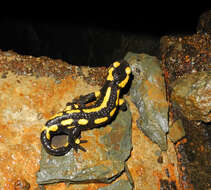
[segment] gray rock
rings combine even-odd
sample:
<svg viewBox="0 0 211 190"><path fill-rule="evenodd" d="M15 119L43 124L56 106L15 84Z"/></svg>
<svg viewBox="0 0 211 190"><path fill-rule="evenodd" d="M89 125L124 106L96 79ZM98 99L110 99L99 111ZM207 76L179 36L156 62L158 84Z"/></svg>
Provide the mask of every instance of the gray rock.
<svg viewBox="0 0 211 190"><path fill-rule="evenodd" d="M132 148L131 135L131 114L128 107L128 110L125 112L120 111L117 116L115 120L108 126L103 127L96 129L84 131L82 135L82 139L86 139L84 134L92 138L90 139L86 146L87 152L74 153L72 149L69 153L64 156L54 156L47 154L43 149L41 155L40 170L37 174L37 184L46 184L64 181L64 182L69 183L77 183L98 182L109 183L116 179L124 170L125 162L128 158L130 154Z"/></svg>
<svg viewBox="0 0 211 190"><path fill-rule="evenodd" d="M175 143L179 140L183 138L185 135L185 129L184 131L182 120L178 119L180 120L176 120L172 125L169 130L168 136L170 137L171 141Z"/></svg>
<svg viewBox="0 0 211 190"><path fill-rule="evenodd" d="M130 90L130 93L132 100L138 109L140 114L140 118L137 122L139 128L154 142L158 144L162 151L167 150L166 134L168 131L168 104L166 100L165 87L164 81L161 70L159 64L160 61L155 57L144 54L135 54L129 52L124 59L129 62L134 76Z"/></svg>
<svg viewBox="0 0 211 190"><path fill-rule="evenodd" d="M131 184L130 185L129 181L121 179L121 180L118 181L112 184L98 189L99 190L132 190L133 188Z"/></svg>
<svg viewBox="0 0 211 190"><path fill-rule="evenodd" d="M188 74L182 78L176 80L172 85L172 91L171 98L174 105L179 106L183 114L187 119L192 120L200 120L206 122L211 122L211 71L206 71L208 72L201 72L190 74Z"/></svg>

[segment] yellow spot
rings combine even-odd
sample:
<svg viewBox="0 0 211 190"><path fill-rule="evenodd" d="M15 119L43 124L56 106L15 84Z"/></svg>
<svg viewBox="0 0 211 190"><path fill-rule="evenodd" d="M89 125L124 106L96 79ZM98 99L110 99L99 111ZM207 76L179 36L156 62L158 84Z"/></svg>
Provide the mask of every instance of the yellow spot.
<svg viewBox="0 0 211 190"><path fill-rule="evenodd" d="M96 91L95 93L95 97L99 97L101 93L100 91Z"/></svg>
<svg viewBox="0 0 211 190"><path fill-rule="evenodd" d="M116 106L120 105L119 104L119 98L120 90L117 90L117 95L116 102Z"/></svg>
<svg viewBox="0 0 211 190"><path fill-rule="evenodd" d="M126 74L128 74L128 76L131 72L131 68L129 67L128 66L125 70Z"/></svg>
<svg viewBox="0 0 211 190"><path fill-rule="evenodd" d="M64 147L67 147L69 144L67 141L64 145Z"/></svg>
<svg viewBox="0 0 211 190"><path fill-rule="evenodd" d="M58 130L58 126L57 125L53 125L49 127L45 126L42 128L42 131L46 130L46 137L49 141L50 139L50 131L53 131L54 132Z"/></svg>
<svg viewBox="0 0 211 190"><path fill-rule="evenodd" d="M88 120L86 119L79 119L78 122L79 125L86 125L88 122Z"/></svg>
<svg viewBox="0 0 211 190"><path fill-rule="evenodd" d="M48 128L49 127L43 126L41 131L47 130Z"/></svg>
<svg viewBox="0 0 211 190"><path fill-rule="evenodd" d="M48 130L46 133L46 136L49 141L50 139L50 134Z"/></svg>
<svg viewBox="0 0 211 190"><path fill-rule="evenodd" d="M110 113L111 118L114 114L116 110L116 108L114 108Z"/></svg>
<svg viewBox="0 0 211 190"><path fill-rule="evenodd" d="M50 120L55 119L53 118L59 117L63 115L63 112L60 112L56 114L49 119Z"/></svg>
<svg viewBox="0 0 211 190"><path fill-rule="evenodd" d="M119 99L119 104L120 106L125 102L124 99Z"/></svg>
<svg viewBox="0 0 211 190"><path fill-rule="evenodd" d="M58 130L58 126L57 125L53 125L48 128L50 130L48 131L53 131L54 132Z"/></svg>
<svg viewBox="0 0 211 190"><path fill-rule="evenodd" d="M115 68L119 67L120 65L120 63L118 62L114 62L113 65Z"/></svg>
<svg viewBox="0 0 211 190"><path fill-rule="evenodd" d="M109 69L108 73L107 80L112 81L114 80L113 76L113 72L114 68L113 67Z"/></svg>
<svg viewBox="0 0 211 190"><path fill-rule="evenodd" d="M50 146L54 149L57 149L57 147L53 145Z"/></svg>
<svg viewBox="0 0 211 190"><path fill-rule="evenodd" d="M125 79L117 85L120 86L118 87L124 88L126 85L129 79L129 75L127 75Z"/></svg>
<svg viewBox="0 0 211 190"><path fill-rule="evenodd" d="M72 106L66 106L64 110L64 111L68 111L72 109Z"/></svg>
<svg viewBox="0 0 211 190"><path fill-rule="evenodd" d="M74 120L72 119L68 119L61 121L61 123L63 126L70 125L72 124Z"/></svg>
<svg viewBox="0 0 211 190"><path fill-rule="evenodd" d="M75 108L76 108L80 107L76 104L74 104Z"/></svg>
<svg viewBox="0 0 211 190"><path fill-rule="evenodd" d="M80 139L77 138L75 141L76 144L80 144Z"/></svg>
<svg viewBox="0 0 211 190"><path fill-rule="evenodd" d="M95 125L96 124L100 124L108 120L108 117L102 117L104 118L99 118L94 120Z"/></svg>
<svg viewBox="0 0 211 190"><path fill-rule="evenodd" d="M76 126L71 125L73 126L69 126L66 128L70 129Z"/></svg>
<svg viewBox="0 0 211 190"><path fill-rule="evenodd" d="M86 113L97 112L101 110L102 109L107 107L107 104L109 100L111 93L111 87L108 87L107 91L106 92L105 96L101 105L98 107L93 108L89 109L84 109L82 110Z"/></svg>
<svg viewBox="0 0 211 190"><path fill-rule="evenodd" d="M80 113L80 110L76 109L78 110L69 110L65 113L71 114L74 113Z"/></svg>

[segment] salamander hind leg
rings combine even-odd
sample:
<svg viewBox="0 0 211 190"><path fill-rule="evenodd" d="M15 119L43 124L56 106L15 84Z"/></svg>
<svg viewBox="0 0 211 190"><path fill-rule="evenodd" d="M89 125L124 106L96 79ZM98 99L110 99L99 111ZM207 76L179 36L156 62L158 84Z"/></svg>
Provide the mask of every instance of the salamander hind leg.
<svg viewBox="0 0 211 190"><path fill-rule="evenodd" d="M85 152L86 152L86 149L79 144L89 142L86 140L80 140L81 136L81 129L80 131L79 127L75 127L72 132L73 133L69 134L69 136L68 141L72 148L74 148L74 149L77 153L79 149Z"/></svg>
<svg viewBox="0 0 211 190"><path fill-rule="evenodd" d="M91 102L95 101L97 98L98 93L93 92L91 93L90 93L86 95L81 95L77 98L74 98L72 102L82 105L84 105Z"/></svg>

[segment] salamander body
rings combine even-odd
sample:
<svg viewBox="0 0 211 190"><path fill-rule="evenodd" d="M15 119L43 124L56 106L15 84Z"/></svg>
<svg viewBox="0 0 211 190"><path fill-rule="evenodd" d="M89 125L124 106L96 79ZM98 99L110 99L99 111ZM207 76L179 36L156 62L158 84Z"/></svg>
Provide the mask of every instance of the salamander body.
<svg viewBox="0 0 211 190"><path fill-rule="evenodd" d="M73 102L68 102L65 109L63 111L56 114L48 120L42 130L41 135L41 141L46 151L47 152L52 155L59 156L63 155L70 151L73 147L76 151L79 149L86 151L80 144L86 142L85 140L80 140L81 136L81 131L90 129L98 127L106 124L111 121L118 111L119 108L123 110L127 108L123 98L121 96L121 90L125 87L129 80L131 72L131 69L125 60L119 62L115 62L109 67L105 85L98 91L85 95L73 100ZM55 147L51 145L52 137L55 135L60 135L64 134L68 135L68 142L64 146L60 147ZM92 102L94 103L91 106L86 104Z"/></svg>

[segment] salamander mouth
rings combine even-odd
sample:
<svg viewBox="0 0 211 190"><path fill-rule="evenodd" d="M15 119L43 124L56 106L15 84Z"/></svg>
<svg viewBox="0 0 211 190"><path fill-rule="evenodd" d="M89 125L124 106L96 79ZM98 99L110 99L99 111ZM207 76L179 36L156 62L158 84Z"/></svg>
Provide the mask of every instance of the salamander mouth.
<svg viewBox="0 0 211 190"><path fill-rule="evenodd" d="M67 146L68 140L68 135L64 134L56 134L55 136L54 134L51 140L51 146L56 148L60 148L65 146L66 144Z"/></svg>

